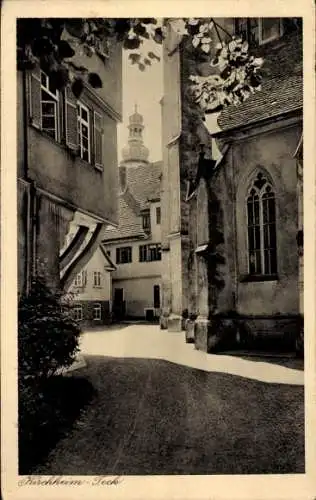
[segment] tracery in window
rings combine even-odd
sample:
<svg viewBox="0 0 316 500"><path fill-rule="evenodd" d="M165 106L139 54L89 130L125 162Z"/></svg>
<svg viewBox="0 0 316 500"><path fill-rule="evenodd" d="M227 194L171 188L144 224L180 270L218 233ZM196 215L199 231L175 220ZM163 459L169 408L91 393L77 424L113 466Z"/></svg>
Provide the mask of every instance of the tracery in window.
<svg viewBox="0 0 316 500"><path fill-rule="evenodd" d="M250 187L247 199L247 217L248 239L248 266L250 275L272 275L277 273L276 223L275 194L271 184L265 176L260 172Z"/></svg>

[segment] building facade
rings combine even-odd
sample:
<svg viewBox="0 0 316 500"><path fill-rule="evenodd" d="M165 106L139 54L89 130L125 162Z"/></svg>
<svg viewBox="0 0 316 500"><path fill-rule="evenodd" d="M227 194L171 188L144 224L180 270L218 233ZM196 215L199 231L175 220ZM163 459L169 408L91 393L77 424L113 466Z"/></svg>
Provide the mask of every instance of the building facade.
<svg viewBox="0 0 316 500"><path fill-rule="evenodd" d="M102 89L93 89L86 83L79 99L75 98L69 86L62 92L55 89L48 75L38 66L31 70L17 70L17 126L18 148L17 164L18 178L18 227L19 263L18 267L19 291L27 291L32 277L38 272L38 265L45 269L47 283L53 288L68 289L76 275L89 260L99 245L105 227L117 224L116 192L117 188L117 122L121 120L122 69L120 44L110 48L108 55L96 53L92 57L75 55L72 60L77 66L84 65L91 71L99 74L103 84ZM70 224L77 229L69 247L65 248L66 237L70 230Z"/></svg>
<svg viewBox="0 0 316 500"><path fill-rule="evenodd" d="M143 142L143 117L136 110L129 118L129 135L128 144L122 151L123 160L119 167L120 190L119 197L119 225L117 229L106 231L103 244L116 267L112 274L112 294L113 314L114 318L119 319L123 317L155 319L159 317L161 309L161 217L160 192L161 162L150 163L148 159L149 153Z"/></svg>
<svg viewBox="0 0 316 500"><path fill-rule="evenodd" d="M194 319L194 335L196 347L205 351L242 345L282 349L295 348L299 325L299 316L302 311L302 257L298 245L303 226L301 205L302 201L302 37L300 25L293 19L264 19L234 19L220 20L227 32L241 34L247 38L254 53L264 58L264 78L261 89L239 106L230 106L219 114L216 129L208 117L204 122L199 121L187 97L187 75L192 74L205 74L207 64L192 57L191 48L170 37L170 46L165 48L165 91L163 115L168 132L164 138L165 152L163 179L163 196L166 208L163 248L163 259L165 275L163 303L165 310L162 327L181 328L181 311L187 310ZM171 205L178 208L169 223L167 214ZM178 81L178 89L168 87L168 80ZM176 112L170 115L171 105ZM179 246L174 248L174 238Z"/></svg>
<svg viewBox="0 0 316 500"><path fill-rule="evenodd" d="M100 245L84 268L77 274L68 291L72 295L74 302L74 311L75 319L79 321L85 327L93 327L110 323L112 319L112 273L116 268L107 254L102 245Z"/></svg>

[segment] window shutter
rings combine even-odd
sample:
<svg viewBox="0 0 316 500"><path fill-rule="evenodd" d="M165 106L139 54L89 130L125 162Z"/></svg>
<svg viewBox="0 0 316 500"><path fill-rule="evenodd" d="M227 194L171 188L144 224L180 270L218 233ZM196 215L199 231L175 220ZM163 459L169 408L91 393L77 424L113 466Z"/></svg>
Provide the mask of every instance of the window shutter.
<svg viewBox="0 0 316 500"><path fill-rule="evenodd" d="M101 167L103 166L102 153L102 137L103 133L102 126L102 117L99 113L95 112L94 113L94 149L95 161L95 165Z"/></svg>
<svg viewBox="0 0 316 500"><path fill-rule="evenodd" d="M78 133L77 129L78 125L77 123L78 119L77 114L77 100L71 90L71 89L67 88L65 94L65 117L66 139L66 145L71 149L76 151L78 148Z"/></svg>
<svg viewBox="0 0 316 500"><path fill-rule="evenodd" d="M29 82L30 86L29 98L30 100L30 118L32 125L38 128L41 128L41 78L40 67L35 67L30 74Z"/></svg>

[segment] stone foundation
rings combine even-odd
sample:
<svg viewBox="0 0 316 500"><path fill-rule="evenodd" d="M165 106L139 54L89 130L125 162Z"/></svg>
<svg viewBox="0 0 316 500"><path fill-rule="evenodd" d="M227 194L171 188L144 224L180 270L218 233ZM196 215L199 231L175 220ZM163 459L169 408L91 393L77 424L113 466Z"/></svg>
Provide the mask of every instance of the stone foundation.
<svg viewBox="0 0 316 500"><path fill-rule="evenodd" d="M266 349L270 350L295 350L296 342L300 332L300 324L298 315L279 315L281 316L267 317L242 317L238 318L238 323L240 332L240 336L242 344L250 348Z"/></svg>
<svg viewBox="0 0 316 500"><path fill-rule="evenodd" d="M187 343L194 343L195 341L195 321L193 320L192 320L189 319L185 320L185 338Z"/></svg>
<svg viewBox="0 0 316 500"><path fill-rule="evenodd" d="M203 352L208 352L208 343L210 327L211 322L208 319L204 318L197 318L194 325L195 348L198 350L205 351Z"/></svg>
<svg viewBox="0 0 316 500"><path fill-rule="evenodd" d="M110 305L109 301L103 301L75 300L74 305L82 305L82 319L80 323L83 328L88 327L96 327L104 325L109 325L112 321L112 317L110 309ZM94 306L96 303L101 304L101 319L96 321L93 317Z"/></svg>
<svg viewBox="0 0 316 500"><path fill-rule="evenodd" d="M160 329L164 330L168 329L168 317L169 316L161 315L159 319Z"/></svg>
<svg viewBox="0 0 316 500"><path fill-rule="evenodd" d="M300 333L300 320L299 316L294 315L267 317L243 317L238 315L231 317L216 315L210 320L203 318L197 318L194 325L194 331L195 345L196 349L206 352L219 352L227 350L244 349L264 350L274 352L279 352L296 351ZM192 326L188 321L186 325L186 340L192 338Z"/></svg>
<svg viewBox="0 0 316 500"><path fill-rule="evenodd" d="M182 328L182 320L181 316L180 316L172 314L168 317L168 331L171 332L181 332Z"/></svg>

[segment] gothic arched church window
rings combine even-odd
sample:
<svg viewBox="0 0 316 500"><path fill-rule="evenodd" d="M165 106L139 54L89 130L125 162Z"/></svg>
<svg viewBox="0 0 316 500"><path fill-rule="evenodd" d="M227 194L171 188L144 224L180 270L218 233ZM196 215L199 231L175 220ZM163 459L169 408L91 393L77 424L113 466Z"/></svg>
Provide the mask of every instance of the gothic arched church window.
<svg viewBox="0 0 316 500"><path fill-rule="evenodd" d="M247 204L248 249L248 260L249 274L254 275L272 275L277 273L276 224L275 196L272 185L260 171L248 189Z"/></svg>

